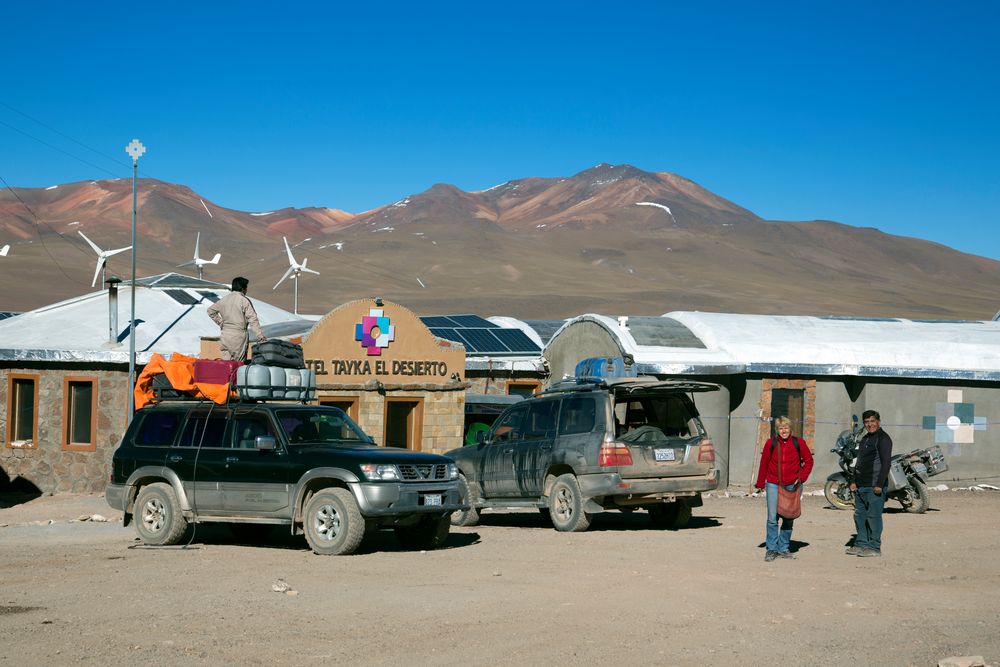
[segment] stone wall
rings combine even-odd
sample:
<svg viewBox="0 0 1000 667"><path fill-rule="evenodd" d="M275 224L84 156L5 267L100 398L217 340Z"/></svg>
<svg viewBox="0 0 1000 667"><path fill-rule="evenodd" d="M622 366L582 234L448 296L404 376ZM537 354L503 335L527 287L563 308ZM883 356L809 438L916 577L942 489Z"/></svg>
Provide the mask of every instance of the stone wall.
<svg viewBox="0 0 1000 667"><path fill-rule="evenodd" d="M126 426L128 395L127 370L70 367L58 368L14 368L0 368L0 420L3 442L0 452L0 490L9 485L19 488L30 485L45 493L84 493L103 492L109 477L111 457ZM96 404L96 441L93 451L73 451L65 447L64 381L65 377L92 377L96 379L94 400ZM12 447L8 439L9 377L11 373L38 376L38 403L36 407L38 440L29 447Z"/></svg>

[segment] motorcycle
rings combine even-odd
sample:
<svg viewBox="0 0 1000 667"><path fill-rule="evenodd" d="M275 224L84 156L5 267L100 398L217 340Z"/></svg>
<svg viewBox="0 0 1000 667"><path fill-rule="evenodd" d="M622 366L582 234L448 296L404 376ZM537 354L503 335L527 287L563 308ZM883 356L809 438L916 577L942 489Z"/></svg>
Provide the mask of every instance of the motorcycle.
<svg viewBox="0 0 1000 667"><path fill-rule="evenodd" d="M917 449L905 454L896 454L891 457L887 486L884 492L887 498L900 502L907 513L925 513L930 506L927 484L929 478L948 470L948 465L941 447L935 445L928 448ZM842 471L829 475L824 488L825 497L834 508L851 510L854 506L854 494L849 488L854 477L859 443L865 432L864 428L855 421L854 428L840 432L835 447L829 451L838 455L838 464Z"/></svg>

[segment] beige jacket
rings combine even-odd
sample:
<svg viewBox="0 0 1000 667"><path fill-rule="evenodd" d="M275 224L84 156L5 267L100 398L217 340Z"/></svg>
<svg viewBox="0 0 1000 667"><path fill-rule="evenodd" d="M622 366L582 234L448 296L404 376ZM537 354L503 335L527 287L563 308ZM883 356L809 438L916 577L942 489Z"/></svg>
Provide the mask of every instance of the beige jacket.
<svg viewBox="0 0 1000 667"><path fill-rule="evenodd" d="M246 360L249 345L248 328L252 328L258 339L265 340L256 313L250 300L242 292L231 292L208 308L208 316L221 327L220 340L221 357L226 360Z"/></svg>

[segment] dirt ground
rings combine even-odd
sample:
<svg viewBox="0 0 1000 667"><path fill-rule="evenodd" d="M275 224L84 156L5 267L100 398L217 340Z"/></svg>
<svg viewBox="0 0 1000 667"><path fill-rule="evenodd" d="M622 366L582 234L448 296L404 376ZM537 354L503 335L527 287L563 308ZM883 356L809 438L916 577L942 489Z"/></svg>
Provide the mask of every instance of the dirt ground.
<svg viewBox="0 0 1000 667"><path fill-rule="evenodd" d="M588 533L564 535L544 526L537 512L486 513L480 526L454 529L445 548L431 552L404 551L389 532L370 536L356 556L313 556L302 540L279 532L253 543L242 543L221 526L199 525L188 547L142 548L100 496L54 495L0 510L0 665L100 664L187 665L231 664L496 665L576 664L593 665L934 665L944 657L980 655L992 666L1000 662L1000 531L996 529L1000 492L940 491L931 494L932 510L923 515L904 514L894 502L886 508L883 558L856 558L842 553L853 532L852 513L827 508L823 497L807 496L792 539L797 560L763 562L764 500L752 497L709 497L685 530L653 530L644 513L599 515ZM109 522L76 521L99 512Z"/></svg>

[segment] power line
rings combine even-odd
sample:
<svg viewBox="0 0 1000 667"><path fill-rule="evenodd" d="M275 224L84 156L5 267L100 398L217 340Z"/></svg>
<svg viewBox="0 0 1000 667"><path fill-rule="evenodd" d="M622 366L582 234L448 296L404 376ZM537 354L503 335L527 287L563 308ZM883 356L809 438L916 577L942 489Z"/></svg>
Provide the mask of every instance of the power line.
<svg viewBox="0 0 1000 667"><path fill-rule="evenodd" d="M0 120L1 124L50 148L67 156L105 173L109 174L116 178L120 178L121 176L102 167L77 156L71 153L53 145L39 138L4 121Z"/></svg>
<svg viewBox="0 0 1000 667"><path fill-rule="evenodd" d="M40 222L32 209L27 204L6 181L1 175L0 181L22 205L32 217L40 243L46 253L52 262L69 281L75 280L65 272L63 268L50 252L45 243L44 238L39 229ZM63 235L49 227L49 228L63 239L69 241ZM74 248L80 249L73 243Z"/></svg>

